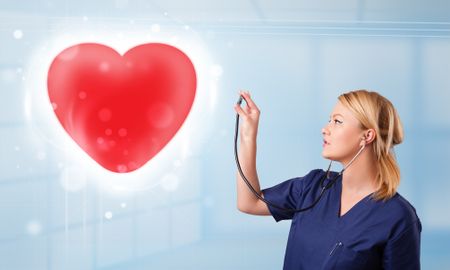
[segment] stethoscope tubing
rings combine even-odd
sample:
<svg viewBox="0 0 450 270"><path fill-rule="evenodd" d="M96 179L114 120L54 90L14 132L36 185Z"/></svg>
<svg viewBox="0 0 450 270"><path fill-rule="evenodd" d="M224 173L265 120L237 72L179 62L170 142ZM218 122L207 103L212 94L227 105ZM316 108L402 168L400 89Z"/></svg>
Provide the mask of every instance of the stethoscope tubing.
<svg viewBox="0 0 450 270"><path fill-rule="evenodd" d="M319 196L314 200L312 204L306 207L297 209L291 209L282 207L271 202L267 200L258 193L254 188L246 177L243 172L239 161L238 152L238 148L237 144L239 127L239 114L236 114L235 132L234 141L234 151L236 164L240 175L248 187L251 192L260 200L267 204L267 205L280 210L287 212L294 212L294 213L307 211L315 206L319 202L323 195L325 191L333 186L337 179L344 172L345 168L339 173L329 182L325 186L324 183L325 178L328 179L329 174L331 165L331 161L329 166L325 175L320 179L321 185L321 190ZM241 95L237 103L240 106L242 102L242 97Z"/></svg>

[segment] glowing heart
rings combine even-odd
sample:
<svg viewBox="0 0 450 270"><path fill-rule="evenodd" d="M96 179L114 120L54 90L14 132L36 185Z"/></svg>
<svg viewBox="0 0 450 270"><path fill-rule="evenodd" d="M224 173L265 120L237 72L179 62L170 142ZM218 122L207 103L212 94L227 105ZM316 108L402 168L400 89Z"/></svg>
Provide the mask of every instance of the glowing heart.
<svg viewBox="0 0 450 270"><path fill-rule="evenodd" d="M48 94L57 118L67 132L80 147L99 164L110 171L124 173L138 169L155 156L175 135L187 117L194 101L196 89L196 74L193 64L185 54L175 47L159 43L142 44L131 49L122 56L111 48L104 45L92 43L83 43L65 49L53 60L48 73Z"/></svg>

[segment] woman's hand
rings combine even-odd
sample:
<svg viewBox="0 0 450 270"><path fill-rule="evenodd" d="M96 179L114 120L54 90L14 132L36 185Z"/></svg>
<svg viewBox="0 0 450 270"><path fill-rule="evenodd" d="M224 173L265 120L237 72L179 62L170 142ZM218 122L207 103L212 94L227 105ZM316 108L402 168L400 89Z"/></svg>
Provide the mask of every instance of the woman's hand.
<svg viewBox="0 0 450 270"><path fill-rule="evenodd" d="M258 108L251 98L249 91L239 91L240 95L242 95L246 102L246 106L243 108L237 104L234 106L235 110L243 120L240 125L240 133L241 141L247 142L248 141L255 141L257 136L260 112Z"/></svg>

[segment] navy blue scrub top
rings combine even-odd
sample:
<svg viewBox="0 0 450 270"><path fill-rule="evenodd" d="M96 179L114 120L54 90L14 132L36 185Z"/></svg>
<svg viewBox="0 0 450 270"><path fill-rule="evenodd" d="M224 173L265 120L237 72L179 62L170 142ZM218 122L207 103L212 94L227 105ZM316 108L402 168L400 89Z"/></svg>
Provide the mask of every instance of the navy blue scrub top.
<svg viewBox="0 0 450 270"><path fill-rule="evenodd" d="M292 219L287 245L283 269L288 270L345 269L345 270L360 269L368 270L373 269L420 269L420 243L421 223L412 205L398 193L388 201L376 201L369 195L360 201L342 216L339 216L342 185L342 176L339 176L333 186L325 192L318 204L311 209L304 212L296 213L288 212L269 206L269 210L276 221ZM327 172L319 169L312 171L303 177L294 178L262 191L267 200L279 206L290 209L307 207L319 196L321 188L320 180ZM329 178L332 179L338 174L334 171Z"/></svg>

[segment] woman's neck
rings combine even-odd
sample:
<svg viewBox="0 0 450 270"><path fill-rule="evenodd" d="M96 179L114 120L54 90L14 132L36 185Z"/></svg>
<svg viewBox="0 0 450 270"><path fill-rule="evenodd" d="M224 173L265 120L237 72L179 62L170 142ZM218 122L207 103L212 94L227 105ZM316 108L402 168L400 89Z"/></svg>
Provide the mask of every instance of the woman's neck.
<svg viewBox="0 0 450 270"><path fill-rule="evenodd" d="M348 191L358 193L369 193L374 192L376 188L376 184L375 180L377 175L377 171L376 160L372 154L371 149L367 148L344 170L342 179L342 183L343 187ZM342 164L349 164L347 162Z"/></svg>

